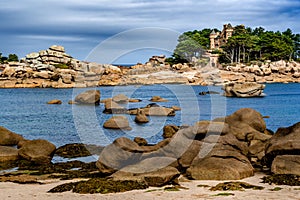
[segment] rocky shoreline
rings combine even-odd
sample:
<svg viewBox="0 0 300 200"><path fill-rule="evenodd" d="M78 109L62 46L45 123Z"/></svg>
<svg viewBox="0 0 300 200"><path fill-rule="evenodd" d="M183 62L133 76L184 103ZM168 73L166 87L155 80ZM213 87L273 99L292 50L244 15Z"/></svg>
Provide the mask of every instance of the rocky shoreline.
<svg viewBox="0 0 300 200"><path fill-rule="evenodd" d="M140 64L130 67L125 67L102 64L80 61L65 53L64 47L53 45L49 49L40 51L39 53L31 53L19 62L11 62L0 67L4 70L0 74L0 88L65 88L128 85L171 84L210 85L223 85L228 83L237 82L277 83L300 83L300 63L282 61L272 62L268 61L249 65L241 64L213 67L188 64L177 64L171 65L165 62L165 56L153 56L146 64Z"/></svg>
<svg viewBox="0 0 300 200"><path fill-rule="evenodd" d="M164 130L164 139L155 145L149 145L140 138L133 141L124 137L118 138L111 144L105 147L101 147L93 145L75 144L68 144L58 148L46 140L27 140L20 135L12 132L1 126L0 131L0 157L1 169L7 169L18 166L18 172L0 174L0 182L33 183L41 184L46 180L58 179L65 180L74 180L70 183L66 183L52 188L49 192L62 192L71 191L79 193L99 193L122 192L130 190L143 189L150 187L163 187L169 185L175 190L180 190L182 180L239 180L251 177L258 173L264 173L263 182L284 185L300 186L300 165L299 161L300 143L300 126L299 122L290 127L279 128L274 135L267 128L263 116L255 110L248 108L243 108L228 116L210 121L199 121L192 126L178 127L174 125L165 125ZM98 162L85 163L77 160L62 163L52 163L51 161L54 155L69 158L75 158L93 155L99 155ZM223 187L228 188L243 187L239 181ZM78 182L78 178L85 179Z"/></svg>

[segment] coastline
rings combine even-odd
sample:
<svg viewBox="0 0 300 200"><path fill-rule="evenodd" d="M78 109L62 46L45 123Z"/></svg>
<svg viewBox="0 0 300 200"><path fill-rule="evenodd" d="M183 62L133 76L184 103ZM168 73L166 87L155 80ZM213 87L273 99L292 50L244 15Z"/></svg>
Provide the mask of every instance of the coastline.
<svg viewBox="0 0 300 200"><path fill-rule="evenodd" d="M18 62L11 62L0 65L3 70L0 74L0 88L81 88L103 86L130 85L176 84L197 85L224 85L228 83L240 82L273 83L300 83L300 63L293 61L286 61L282 60L274 62L269 61L261 62L254 62L248 65L239 63L214 66L212 60L202 64L192 63L175 64L171 65L167 62L165 56L153 56L144 64L139 63L133 66L128 67L82 61L76 59L66 53L63 46L52 45L49 49L40 51L39 53L31 53Z"/></svg>
<svg viewBox="0 0 300 200"><path fill-rule="evenodd" d="M98 74L92 73L88 75L84 72L76 72L82 79L80 81L76 78L69 78L75 80L67 82L62 79L56 81L49 78L34 77L34 78L0 77L0 88L84 88L104 86L115 86L138 85L170 84L200 85L204 86L213 85L224 85L228 83L243 83L247 82L266 83L300 83L300 79L291 73L284 74L274 73L267 76L256 75L255 73L243 72L239 72L228 70L204 67L206 68L190 69L184 72L166 68L153 71L151 70L147 70L142 73L136 73L136 69L120 69L120 72L113 72ZM57 70L57 72L61 76L72 76L75 72L73 70Z"/></svg>

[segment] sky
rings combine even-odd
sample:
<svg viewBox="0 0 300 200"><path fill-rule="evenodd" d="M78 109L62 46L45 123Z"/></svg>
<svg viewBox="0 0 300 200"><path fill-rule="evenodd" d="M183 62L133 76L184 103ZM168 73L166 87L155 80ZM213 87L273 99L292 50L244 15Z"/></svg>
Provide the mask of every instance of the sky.
<svg viewBox="0 0 300 200"><path fill-rule="evenodd" d="M53 0L45 0L41 1L31 0L0 0L0 52L6 56L10 53L15 53L20 57L25 57L26 54L46 49L52 45L61 45L65 47L67 53L80 60L116 63L130 63L145 62L152 54L170 54L175 47L178 35L188 30L201 30L205 28L215 28L222 29L223 24L230 23L234 26L242 23L247 27L263 27L267 30L278 31L283 31L289 28L295 33L300 33L300 0L172 0Z"/></svg>

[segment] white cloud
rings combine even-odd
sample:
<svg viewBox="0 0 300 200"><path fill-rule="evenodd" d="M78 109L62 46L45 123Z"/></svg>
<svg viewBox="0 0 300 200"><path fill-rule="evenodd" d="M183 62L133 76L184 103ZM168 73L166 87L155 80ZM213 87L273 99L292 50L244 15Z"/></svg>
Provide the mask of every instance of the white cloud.
<svg viewBox="0 0 300 200"><path fill-rule="evenodd" d="M231 22L233 25L242 24L253 27L263 26L267 29L282 31L289 27L295 32L300 32L300 26L299 22L300 16L300 2L297 0L275 0L271 1L263 0L247 0L243 1L233 0L217 0L213 1L207 0L113 0L45 0L41 1L29 0L15 0L13 1L4 1L0 2L0 16L3 22L0 28L0 41L2 45L0 51L8 51L13 52L17 41L12 42L7 40L8 37L24 35L24 37L18 39L41 41L35 43L37 51L42 48L39 44L49 43L57 40L57 42L66 43L71 46L80 44L87 47L83 49L93 48L92 44L97 45L96 41L100 41L122 31L128 30L133 28L154 27L169 28L181 32L189 30L208 28L222 28L222 24Z"/></svg>

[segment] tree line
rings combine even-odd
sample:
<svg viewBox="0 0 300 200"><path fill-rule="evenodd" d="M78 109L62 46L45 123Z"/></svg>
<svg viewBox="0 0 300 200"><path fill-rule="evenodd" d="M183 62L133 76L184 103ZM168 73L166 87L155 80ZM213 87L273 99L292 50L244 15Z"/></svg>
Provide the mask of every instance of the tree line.
<svg viewBox="0 0 300 200"><path fill-rule="evenodd" d="M12 61L18 62L19 60L18 56L15 54L9 54L8 57L4 56L3 57L1 52L0 55L0 64L6 63L9 62L14 62Z"/></svg>
<svg viewBox="0 0 300 200"><path fill-rule="evenodd" d="M269 60L273 61L284 60L300 60L300 34L294 34L290 28L283 32L266 31L262 26L254 29L240 25L239 25L234 27L233 35L227 41L220 49L214 50L211 52L219 55L219 63L248 63L252 61L262 61ZM219 32L219 30L205 28L207 29L200 30L188 31L179 36L177 45L173 53L172 57L167 59L168 62L173 63L191 62L193 57L200 59L202 58L206 50L210 49L210 41L209 36L212 31Z"/></svg>

